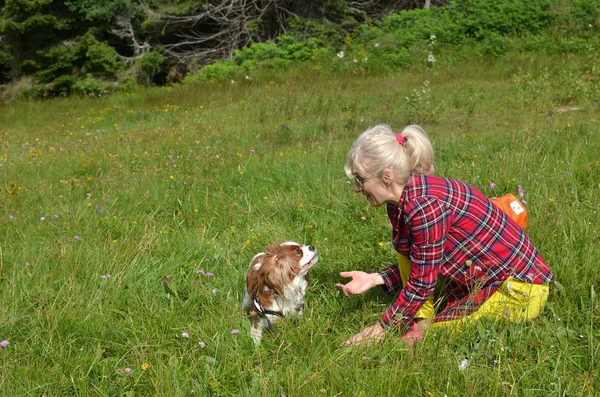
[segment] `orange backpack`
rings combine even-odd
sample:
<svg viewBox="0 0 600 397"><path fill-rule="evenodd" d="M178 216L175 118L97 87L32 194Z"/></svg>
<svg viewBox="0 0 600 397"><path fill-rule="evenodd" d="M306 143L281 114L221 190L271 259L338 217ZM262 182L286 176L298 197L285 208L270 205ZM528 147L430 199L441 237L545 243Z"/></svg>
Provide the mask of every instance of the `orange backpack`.
<svg viewBox="0 0 600 397"><path fill-rule="evenodd" d="M514 195L510 194L505 194L504 196L491 198L490 200L498 207L508 214L507 215L515 221L521 228L526 229L527 226L528 216L524 206Z"/></svg>

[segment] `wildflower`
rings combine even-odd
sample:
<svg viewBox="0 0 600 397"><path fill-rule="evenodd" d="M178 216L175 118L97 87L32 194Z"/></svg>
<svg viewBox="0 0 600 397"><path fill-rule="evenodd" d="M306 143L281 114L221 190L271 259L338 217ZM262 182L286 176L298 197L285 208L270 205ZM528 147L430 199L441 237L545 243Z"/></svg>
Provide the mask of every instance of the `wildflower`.
<svg viewBox="0 0 600 397"><path fill-rule="evenodd" d="M45 221L45 217L43 215L40 219L40 221Z"/></svg>
<svg viewBox="0 0 600 397"><path fill-rule="evenodd" d="M496 187L496 184L492 182L492 183L489 184L489 189L492 190Z"/></svg>
<svg viewBox="0 0 600 397"><path fill-rule="evenodd" d="M509 311L507 310L505 310L504 313L506 317L510 319L511 315Z"/></svg>
<svg viewBox="0 0 600 397"><path fill-rule="evenodd" d="M386 245L382 242L379 242L378 244L380 248L382 248Z"/></svg>
<svg viewBox="0 0 600 397"><path fill-rule="evenodd" d="M342 59L344 58L344 53L345 52L341 51L336 54L340 59Z"/></svg>
<svg viewBox="0 0 600 397"><path fill-rule="evenodd" d="M111 278L111 275L109 274L104 274L106 275L101 275L100 278L103 279L107 279Z"/></svg>
<svg viewBox="0 0 600 397"><path fill-rule="evenodd" d="M214 277L214 274L211 272L207 272L205 273L206 277Z"/></svg>
<svg viewBox="0 0 600 397"><path fill-rule="evenodd" d="M367 361L370 360L370 357L364 356L362 358L363 361Z"/></svg>
<svg viewBox="0 0 600 397"><path fill-rule="evenodd" d="M238 329L234 329L230 332L232 335L236 335L240 333L240 330Z"/></svg>
<svg viewBox="0 0 600 397"><path fill-rule="evenodd" d="M381 45L379 43L375 43L374 46L375 47L377 48Z"/></svg>
<svg viewBox="0 0 600 397"><path fill-rule="evenodd" d="M253 79L249 76L245 76L245 79L247 80L251 80Z"/></svg>
<svg viewBox="0 0 600 397"><path fill-rule="evenodd" d="M215 288L213 288L212 291L212 295L216 297L217 293L217 289Z"/></svg>
<svg viewBox="0 0 600 397"><path fill-rule="evenodd" d="M231 80L231 84L235 84L235 80Z"/></svg>
<svg viewBox="0 0 600 397"><path fill-rule="evenodd" d="M144 362L141 366L142 370L145 371L149 368L150 368L150 364L149 364L146 362Z"/></svg>
<svg viewBox="0 0 600 397"><path fill-rule="evenodd" d="M360 219L364 221L366 220L366 217L365 216L361 216L361 218Z"/></svg>
<svg viewBox="0 0 600 397"><path fill-rule="evenodd" d="M216 159L220 159L220 156L217 154L215 157Z"/></svg>
<svg viewBox="0 0 600 397"><path fill-rule="evenodd" d="M204 270L200 269L195 272L200 275L204 275L205 274Z"/></svg>
<svg viewBox="0 0 600 397"><path fill-rule="evenodd" d="M364 120L362 117L360 120L360 123L363 123L364 121Z"/></svg>
<svg viewBox="0 0 600 397"><path fill-rule="evenodd" d="M124 369L124 372L128 374L131 373L131 368L128 367Z"/></svg>
<svg viewBox="0 0 600 397"><path fill-rule="evenodd" d="M8 219L10 220L14 219L14 216L13 215L9 215Z"/></svg>
<svg viewBox="0 0 600 397"><path fill-rule="evenodd" d="M86 196L88 198L92 197L92 193L87 193Z"/></svg>
<svg viewBox="0 0 600 397"><path fill-rule="evenodd" d="M200 343L199 341L199 345L201 349L203 349L207 346L206 345L205 343L201 341Z"/></svg>
<svg viewBox="0 0 600 397"><path fill-rule="evenodd" d="M10 342L7 340L2 340L4 341L0 342L0 347L5 348L9 346Z"/></svg>
<svg viewBox="0 0 600 397"><path fill-rule="evenodd" d="M76 236L75 234L74 239L78 241L80 240L80 237L77 235Z"/></svg>
<svg viewBox="0 0 600 397"><path fill-rule="evenodd" d="M184 338L189 338L189 334L186 332L184 332L180 335Z"/></svg>
<svg viewBox="0 0 600 397"><path fill-rule="evenodd" d="M430 40L432 40L432 41L436 39L436 36L435 35L431 35Z"/></svg>
<svg viewBox="0 0 600 397"><path fill-rule="evenodd" d="M344 182L349 185L352 183L349 181Z"/></svg>
<svg viewBox="0 0 600 397"><path fill-rule="evenodd" d="M528 204L526 200L522 200L522 204L527 205Z"/></svg>
<svg viewBox="0 0 600 397"><path fill-rule="evenodd" d="M469 365L469 361L467 359L463 359L458 367L460 371L464 371L468 366Z"/></svg>
<svg viewBox="0 0 600 397"><path fill-rule="evenodd" d="M252 150L251 148L250 153L255 154L255 150L253 148Z"/></svg>
<svg viewBox="0 0 600 397"><path fill-rule="evenodd" d="M428 58L429 59L427 59L429 63L434 63L436 60L435 55L434 57L433 53L429 53Z"/></svg>

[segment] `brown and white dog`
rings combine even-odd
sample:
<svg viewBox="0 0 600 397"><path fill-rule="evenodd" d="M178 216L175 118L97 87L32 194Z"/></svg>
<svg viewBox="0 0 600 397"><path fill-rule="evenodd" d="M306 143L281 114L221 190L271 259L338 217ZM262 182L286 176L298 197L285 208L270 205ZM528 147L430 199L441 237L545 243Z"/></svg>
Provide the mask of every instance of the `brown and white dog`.
<svg viewBox="0 0 600 397"><path fill-rule="evenodd" d="M302 315L305 292L308 284L308 271L318 260L316 248L290 241L280 244L274 244L266 248L264 252L255 255L251 262L247 275L243 306L251 322L251 336L256 344L260 344L263 328L273 329L273 324L282 317Z"/></svg>

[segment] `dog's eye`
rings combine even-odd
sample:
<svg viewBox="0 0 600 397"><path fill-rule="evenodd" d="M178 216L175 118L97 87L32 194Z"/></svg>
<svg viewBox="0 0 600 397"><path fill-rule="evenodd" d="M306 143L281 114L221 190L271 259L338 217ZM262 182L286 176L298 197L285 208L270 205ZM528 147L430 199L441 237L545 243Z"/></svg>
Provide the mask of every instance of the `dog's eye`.
<svg viewBox="0 0 600 397"><path fill-rule="evenodd" d="M302 253L302 251L299 247L296 251L297 256L298 255L301 255Z"/></svg>

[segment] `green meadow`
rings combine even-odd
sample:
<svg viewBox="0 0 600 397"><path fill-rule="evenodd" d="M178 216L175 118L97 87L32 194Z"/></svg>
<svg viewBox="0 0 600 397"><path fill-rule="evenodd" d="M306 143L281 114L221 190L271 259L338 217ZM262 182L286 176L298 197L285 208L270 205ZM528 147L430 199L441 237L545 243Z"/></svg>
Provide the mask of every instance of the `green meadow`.
<svg viewBox="0 0 600 397"><path fill-rule="evenodd" d="M0 340L9 341L0 351L0 396L588 396L599 395L600 314L597 295L600 291L600 119L597 82L599 55L592 51L552 56L533 52L510 52L500 59L468 53L444 64L416 64L401 71L375 75L354 71L327 72L310 63L293 66L288 72L215 83L204 82L97 98L69 98L0 104ZM523 190L529 218L528 233L557 278L542 316L527 324L482 323L457 333L429 333L410 358L407 347L395 333L377 346L345 348L342 342L381 317L392 299L375 290L358 297L342 297L334 286L343 270L375 271L395 261L385 208L371 208L362 195L356 195L343 170L346 152L359 133L380 122L399 130L408 124L419 124L428 132L436 152L436 174L469 182L491 197ZM260 347L254 347L241 306L246 271L252 257L273 242L291 240L316 246L321 258L312 271L304 318L278 323L276 333L266 334Z"/></svg>

